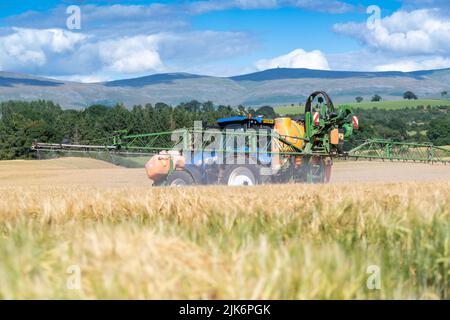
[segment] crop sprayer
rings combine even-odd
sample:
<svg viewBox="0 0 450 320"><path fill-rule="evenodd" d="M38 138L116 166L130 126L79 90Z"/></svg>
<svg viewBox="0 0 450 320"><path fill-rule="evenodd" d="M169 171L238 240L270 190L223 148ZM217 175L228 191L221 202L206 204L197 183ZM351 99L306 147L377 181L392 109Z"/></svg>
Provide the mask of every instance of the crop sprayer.
<svg viewBox="0 0 450 320"><path fill-rule="evenodd" d="M306 102L303 116L299 120L286 117L267 119L260 116L241 116L218 119L216 126L203 128L201 122L195 124L194 128L155 133L128 135L126 131L117 131L109 145L87 145L34 143L32 149L38 152L106 152L111 155L111 161L114 155L152 156L145 166L148 177L152 180L154 185L166 185L173 186L206 184L249 185L269 183L303 182L308 183L324 183L330 181L333 158L352 159L371 159L409 161L450 164L450 150L430 144L405 143L381 139L370 139L348 152L344 152L344 145L359 126L359 119L348 106L335 107L329 95L322 91L316 91L309 96Z"/></svg>

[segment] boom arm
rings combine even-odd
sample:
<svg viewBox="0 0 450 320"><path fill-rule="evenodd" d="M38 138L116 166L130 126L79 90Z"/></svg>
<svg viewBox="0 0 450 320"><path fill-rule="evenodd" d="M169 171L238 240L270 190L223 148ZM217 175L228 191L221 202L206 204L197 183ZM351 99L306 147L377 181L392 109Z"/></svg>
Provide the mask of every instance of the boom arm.
<svg viewBox="0 0 450 320"><path fill-rule="evenodd" d="M421 143L423 144L414 143L396 142L391 140L379 139L369 139L362 144L348 152L347 156L356 159L360 158L367 159L389 160L421 162L427 162L431 163L438 162L446 164L450 164L450 149L442 147L438 147L428 143Z"/></svg>

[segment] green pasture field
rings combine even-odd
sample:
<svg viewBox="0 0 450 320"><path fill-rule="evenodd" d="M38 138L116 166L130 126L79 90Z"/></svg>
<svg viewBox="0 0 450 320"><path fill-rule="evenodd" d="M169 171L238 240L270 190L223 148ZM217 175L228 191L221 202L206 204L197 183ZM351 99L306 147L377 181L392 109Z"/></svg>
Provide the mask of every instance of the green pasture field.
<svg viewBox="0 0 450 320"><path fill-rule="evenodd" d="M382 101L376 102L364 101L360 103L353 102L349 103L340 103L336 105L347 105L353 108L357 108L370 109L374 108L390 110L406 108L406 107L413 108L420 106L437 106L450 105L450 100L428 99L420 99L416 100L402 100ZM297 105L293 106L285 105L283 106L278 106L274 107L275 112L281 115L299 114L304 112L304 106L299 106Z"/></svg>

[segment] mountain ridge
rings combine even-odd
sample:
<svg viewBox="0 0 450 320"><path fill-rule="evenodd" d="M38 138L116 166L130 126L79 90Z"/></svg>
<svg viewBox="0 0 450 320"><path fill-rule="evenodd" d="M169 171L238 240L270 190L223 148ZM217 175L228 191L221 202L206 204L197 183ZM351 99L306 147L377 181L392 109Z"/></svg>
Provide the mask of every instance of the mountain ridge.
<svg viewBox="0 0 450 320"><path fill-rule="evenodd" d="M379 72L319 70L299 68L277 68L229 77L220 77L180 72L155 74L141 77L94 83L82 83L8 72L0 71L0 101L11 100L27 100L46 99L55 101L65 108L82 108L92 104L99 103L110 105L122 103L129 107L139 104L162 102L173 104L194 100L205 101L210 100L217 104L239 105L286 104L304 102L309 93L318 89L328 91L336 102L352 101L358 95L368 99L374 94L380 94L384 99L391 100L402 98L403 92L409 90L414 91L420 98L437 98L441 92L450 90L450 69L423 70L410 72L390 71Z"/></svg>

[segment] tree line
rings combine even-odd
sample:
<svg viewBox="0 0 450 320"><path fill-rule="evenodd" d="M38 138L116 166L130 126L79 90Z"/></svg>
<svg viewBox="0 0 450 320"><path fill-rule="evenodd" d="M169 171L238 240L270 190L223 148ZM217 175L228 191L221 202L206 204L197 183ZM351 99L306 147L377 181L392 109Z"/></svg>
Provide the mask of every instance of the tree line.
<svg viewBox="0 0 450 320"><path fill-rule="evenodd" d="M165 132L184 127L192 127L194 121L198 120L203 121L205 125L214 125L218 118L231 116L244 115L249 113L272 118L278 116L271 106L266 106L256 109L239 106L235 108L222 105L216 106L211 102L203 102L193 101L173 106L163 103L140 105L135 106L129 109L120 104L113 107L109 107L102 105L93 105L82 110L64 110L58 105L50 101L41 100L32 102L14 101L0 103L0 159L14 159L31 157L30 147L33 141L56 143L95 144L103 143L118 130L126 130L131 134L159 132ZM360 129L355 135L351 142L350 146L356 145L367 138L388 138L401 141L431 142L437 145L450 145L450 107L426 107L408 108L390 111L374 109L356 109L355 113L360 116ZM294 115L293 118L298 118L302 115Z"/></svg>
<svg viewBox="0 0 450 320"><path fill-rule="evenodd" d="M391 110L387 110L375 108L371 109L355 109L354 112L360 117L360 130L356 131L350 142L351 147L358 145L363 141L370 138L376 138L391 139L395 141L426 143L432 143L437 146L450 145L450 106L418 106L416 107Z"/></svg>
<svg viewBox="0 0 450 320"><path fill-rule="evenodd" d="M417 100L418 98L418 96L414 93L411 91L407 91L403 93L403 99L408 100ZM383 99L380 95L376 94L372 96L370 100L372 102L378 102L382 100ZM360 103L365 99L361 96L357 96L356 98L355 96L355 101L358 103ZM440 94L443 99L447 97L448 93L447 91L442 91Z"/></svg>

